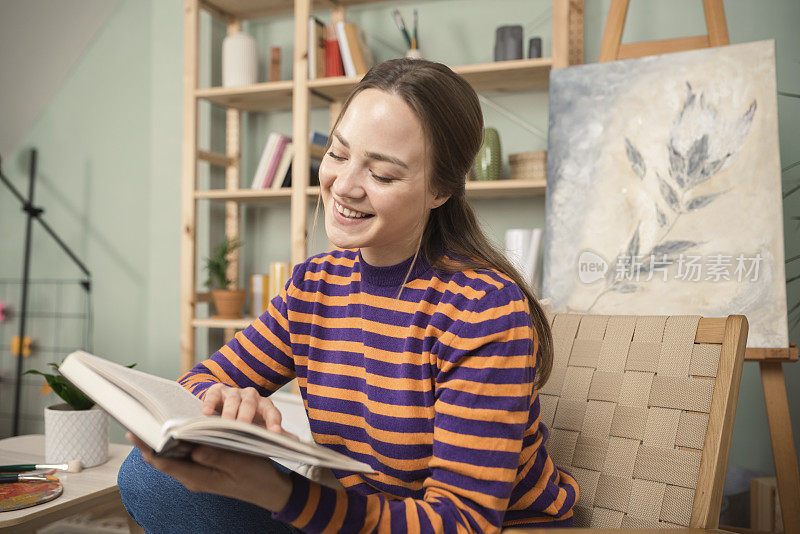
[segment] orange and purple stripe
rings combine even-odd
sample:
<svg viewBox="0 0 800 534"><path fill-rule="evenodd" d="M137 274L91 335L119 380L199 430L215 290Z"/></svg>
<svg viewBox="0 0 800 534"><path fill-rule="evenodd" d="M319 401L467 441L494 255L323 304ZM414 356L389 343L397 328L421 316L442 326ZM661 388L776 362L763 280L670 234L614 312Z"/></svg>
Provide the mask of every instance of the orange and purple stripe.
<svg viewBox="0 0 800 534"><path fill-rule="evenodd" d="M398 292L412 261L389 267L373 267L364 262L358 250L338 250L315 256L295 268L290 281L260 317L207 360L197 365L179 381L200 398L211 384L221 382L240 387L254 387L265 396L297 377L315 442L373 466L376 474L364 475L334 471L346 490L331 490L293 473L294 487L288 505L275 516L308 532L367 532L384 529L401 532L494 532L505 526L572 526L572 509L579 492L572 476L554 466L544 447L548 432L540 420L538 395L533 386L538 340L532 329L525 295L509 278L493 270L470 270L452 273L432 268L418 259L399 297Z"/></svg>

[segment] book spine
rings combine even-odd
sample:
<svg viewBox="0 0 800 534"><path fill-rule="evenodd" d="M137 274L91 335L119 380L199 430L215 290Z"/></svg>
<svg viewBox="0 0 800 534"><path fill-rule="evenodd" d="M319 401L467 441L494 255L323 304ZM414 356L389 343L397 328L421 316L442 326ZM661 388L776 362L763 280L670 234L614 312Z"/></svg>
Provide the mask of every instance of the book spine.
<svg viewBox="0 0 800 534"><path fill-rule="evenodd" d="M288 138L279 134L278 142L276 142L275 149L272 155L265 175L261 187L262 189L266 189L270 188L273 179L287 142Z"/></svg>
<svg viewBox="0 0 800 534"><path fill-rule="evenodd" d="M334 27L330 25L326 25L325 52L325 57L326 61L325 68L325 77L342 76L344 72L339 45Z"/></svg>
<svg viewBox="0 0 800 534"><path fill-rule="evenodd" d="M308 72L308 79L311 80L315 79L316 48L315 43L315 34L316 26L315 17L311 16L308 20L308 60L307 64Z"/></svg>
<svg viewBox="0 0 800 534"><path fill-rule="evenodd" d="M277 138L275 133L271 133L268 138L255 172L253 180L251 185L251 189L258 189L261 185L269 160L269 156L272 148Z"/></svg>
<svg viewBox="0 0 800 534"><path fill-rule="evenodd" d="M325 33L325 26L323 22L318 19L315 19L316 23L315 43L315 60L313 64L315 67L315 78L321 78L325 76L325 52L326 48Z"/></svg>
<svg viewBox="0 0 800 534"><path fill-rule="evenodd" d="M345 76L354 77L356 76L356 72L351 53L346 33L346 27L344 22L337 22L335 28L344 67Z"/></svg>
<svg viewBox="0 0 800 534"><path fill-rule="evenodd" d="M285 181L286 173L292 161L294 153L294 145L290 140L286 145L283 151L283 154L272 182L271 188L274 190L280 189Z"/></svg>
<svg viewBox="0 0 800 534"><path fill-rule="evenodd" d="M327 144L327 135L313 130L310 134L310 143L314 145L325 147Z"/></svg>
<svg viewBox="0 0 800 534"><path fill-rule="evenodd" d="M366 63L364 54L359 37L360 28L355 23L345 23L345 29L348 46L353 62L355 72L357 76L363 76L368 70Z"/></svg>
<svg viewBox="0 0 800 534"><path fill-rule="evenodd" d="M269 275L259 274L253 274L251 277L251 312L253 317L259 317L267 307L268 301Z"/></svg>

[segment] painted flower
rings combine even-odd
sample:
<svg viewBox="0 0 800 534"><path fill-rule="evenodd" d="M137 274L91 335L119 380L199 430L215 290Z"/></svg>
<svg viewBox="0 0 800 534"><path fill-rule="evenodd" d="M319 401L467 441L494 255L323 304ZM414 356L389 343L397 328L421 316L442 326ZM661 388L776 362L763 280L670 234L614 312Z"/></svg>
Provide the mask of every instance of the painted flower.
<svg viewBox="0 0 800 534"><path fill-rule="evenodd" d="M671 129L668 148L670 167L670 175L674 181L682 190L687 191L706 181L716 173L730 166L738 154L749 131L757 107L756 100L752 102L747 110L740 118L730 121L720 118L716 109L706 101L702 93L695 93L687 81L687 96L683 106Z"/></svg>

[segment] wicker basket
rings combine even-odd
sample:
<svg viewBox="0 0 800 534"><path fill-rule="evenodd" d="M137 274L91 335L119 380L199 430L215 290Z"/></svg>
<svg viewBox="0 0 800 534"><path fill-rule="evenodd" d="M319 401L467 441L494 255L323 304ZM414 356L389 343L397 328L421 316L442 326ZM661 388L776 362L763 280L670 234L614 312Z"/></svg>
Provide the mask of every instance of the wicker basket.
<svg viewBox="0 0 800 534"><path fill-rule="evenodd" d="M509 155L510 175L511 179L530 180L542 180L546 179L546 151L531 151L527 152Z"/></svg>

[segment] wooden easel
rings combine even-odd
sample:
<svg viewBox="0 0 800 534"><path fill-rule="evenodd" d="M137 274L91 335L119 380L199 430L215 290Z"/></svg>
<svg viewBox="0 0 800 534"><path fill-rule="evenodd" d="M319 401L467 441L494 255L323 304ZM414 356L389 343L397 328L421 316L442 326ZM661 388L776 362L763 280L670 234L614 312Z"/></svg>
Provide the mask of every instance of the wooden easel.
<svg viewBox="0 0 800 534"><path fill-rule="evenodd" d="M798 347L793 343L787 348L747 348L744 361L755 361L759 363L763 387L783 522L786 533L800 534L800 479L797 456L791 424L784 374L782 368L783 362L798 362ZM730 45L722 0L702 0L708 34L700 36L621 44L622 35L630 0L611 0L598 61L602 62L725 45Z"/></svg>

